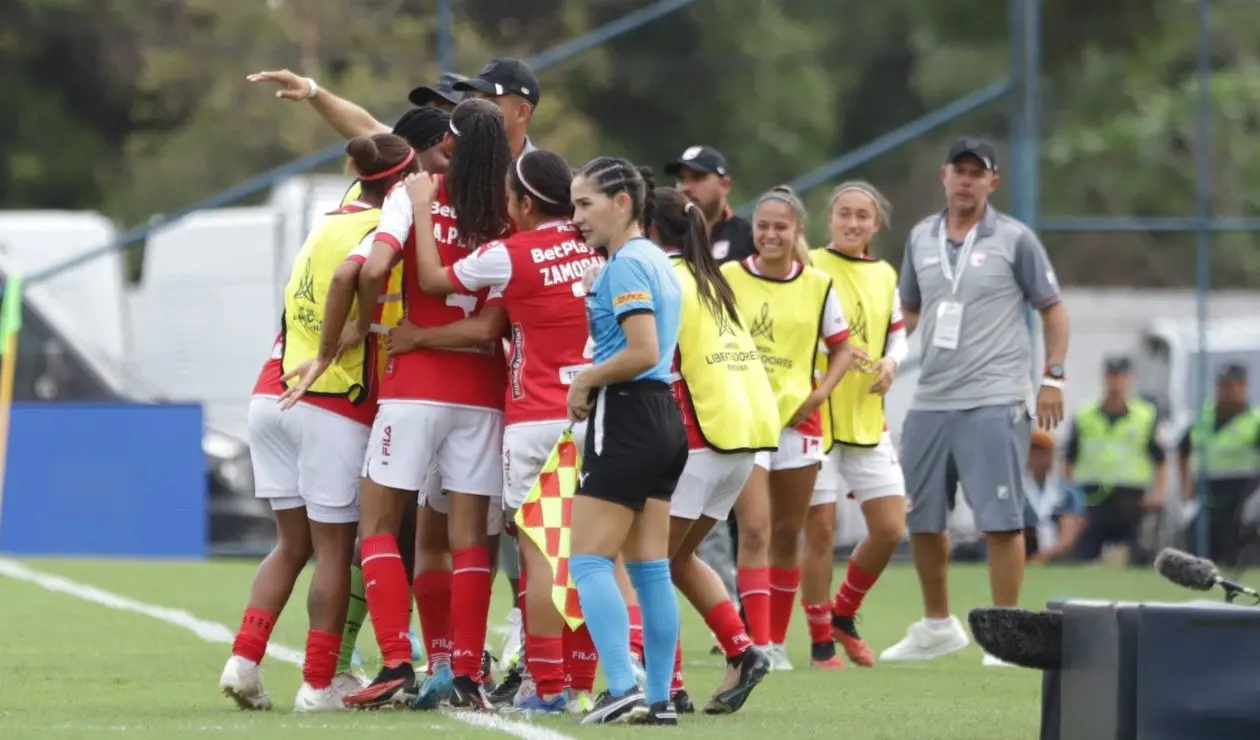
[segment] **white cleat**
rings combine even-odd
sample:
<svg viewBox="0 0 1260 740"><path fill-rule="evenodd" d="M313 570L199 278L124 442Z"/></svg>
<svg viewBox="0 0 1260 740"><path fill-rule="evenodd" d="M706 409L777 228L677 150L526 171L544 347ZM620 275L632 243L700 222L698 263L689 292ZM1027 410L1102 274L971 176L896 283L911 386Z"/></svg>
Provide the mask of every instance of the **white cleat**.
<svg viewBox="0 0 1260 740"><path fill-rule="evenodd" d="M581 692L570 689L565 689L567 704L566 708L569 713L580 714L584 715L594 709L595 703L591 692Z"/></svg>
<svg viewBox="0 0 1260 740"><path fill-rule="evenodd" d="M353 693L365 687L370 683L370 679L363 673L355 669L351 669L338 674L333 678L332 687L342 696Z"/></svg>
<svg viewBox="0 0 1260 740"><path fill-rule="evenodd" d="M522 677L522 681L516 692L512 701L512 706L516 707L521 705L525 700L537 693L536 685L530 674L526 673Z"/></svg>
<svg viewBox="0 0 1260 740"><path fill-rule="evenodd" d="M343 701L345 694L341 692L333 685L323 689L317 689L304 682L297 693L294 706L294 713L303 713L341 711L347 709Z"/></svg>
<svg viewBox="0 0 1260 740"><path fill-rule="evenodd" d="M788 657L785 644L772 644L762 649L770 662L770 671L792 671L794 668Z"/></svg>
<svg viewBox="0 0 1260 740"><path fill-rule="evenodd" d="M242 710L270 710L272 706L271 699L263 687L261 672L258 664L233 654L228 660L221 675L220 686L224 695L232 698Z"/></svg>
<svg viewBox="0 0 1260 740"><path fill-rule="evenodd" d="M1002 660L991 655L986 652L983 656L982 665L985 667L1017 667L1016 665Z"/></svg>
<svg viewBox="0 0 1260 740"><path fill-rule="evenodd" d="M948 619L936 620L921 619L909 626L906 637L899 642L885 650L880 656L880 661L924 661L942 657L961 651L970 644L970 638L958 619L951 615Z"/></svg>
<svg viewBox="0 0 1260 740"><path fill-rule="evenodd" d="M516 667L522 658L524 636L523 631L523 620L520 608L512 608L507 615L507 630L500 653L500 669L505 670L510 670Z"/></svg>

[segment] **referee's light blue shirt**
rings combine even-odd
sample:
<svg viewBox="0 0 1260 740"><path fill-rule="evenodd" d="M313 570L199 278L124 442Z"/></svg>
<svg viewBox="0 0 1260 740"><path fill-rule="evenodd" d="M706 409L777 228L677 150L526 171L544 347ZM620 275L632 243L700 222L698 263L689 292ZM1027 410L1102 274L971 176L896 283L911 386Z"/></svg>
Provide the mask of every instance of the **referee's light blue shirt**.
<svg viewBox="0 0 1260 740"><path fill-rule="evenodd" d="M660 248L646 238L636 238L626 243L608 262L596 278L586 299L586 304L596 363L604 362L627 347L627 340L620 321L637 313L650 313L654 315L660 356L655 366L637 376L634 380L655 380L666 383L672 381L671 368L677 344L681 316L682 290L670 260Z"/></svg>

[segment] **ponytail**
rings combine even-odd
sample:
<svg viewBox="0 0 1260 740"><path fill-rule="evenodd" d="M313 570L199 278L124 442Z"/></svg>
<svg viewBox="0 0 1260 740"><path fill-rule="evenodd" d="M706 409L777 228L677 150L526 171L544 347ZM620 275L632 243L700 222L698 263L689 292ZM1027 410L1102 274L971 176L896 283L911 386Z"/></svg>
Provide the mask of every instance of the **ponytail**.
<svg viewBox="0 0 1260 740"><path fill-rule="evenodd" d="M712 255L707 223L701 209L674 188L660 187L651 191L652 214L651 225L655 227L662 247L677 248L696 280L697 292L701 302L714 318L720 322L724 319L737 326L742 326L733 291Z"/></svg>

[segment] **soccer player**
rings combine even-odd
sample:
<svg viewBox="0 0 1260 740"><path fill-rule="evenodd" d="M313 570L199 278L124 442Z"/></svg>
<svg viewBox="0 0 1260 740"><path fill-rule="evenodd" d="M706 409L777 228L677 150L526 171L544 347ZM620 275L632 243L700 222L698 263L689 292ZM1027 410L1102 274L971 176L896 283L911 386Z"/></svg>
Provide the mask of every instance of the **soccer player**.
<svg viewBox="0 0 1260 740"><path fill-rule="evenodd" d="M557 440L569 425L565 402L571 378L590 365L582 276L590 266L604 262L602 257L586 246L570 220L573 209L570 198L572 171L565 159L547 150L534 150L519 157L508 173L508 212L519 230L506 240L491 242L447 268L431 243L421 238L418 271L421 288L432 295L473 294L489 288L486 308L477 315L440 328L420 329L405 323L390 333L390 353L406 352L418 347L461 347L485 342L509 334L511 345L503 451L504 499L505 519L510 521L532 487ZM557 713L567 710L566 671L577 685L572 687L579 694L592 691L595 660L574 661L572 655L592 656L595 651L585 627L570 632L551 600L552 567L529 537L518 537L527 585L521 592L521 605L528 633L524 651L536 692L522 696L515 707L526 713ZM585 430L585 422L573 427L579 437Z"/></svg>
<svg viewBox="0 0 1260 740"><path fill-rule="evenodd" d="M342 710L345 685L333 685L350 587L350 566L359 514L357 504L358 477L376 405L375 342L356 332L324 342L321 325L330 311L342 310L342 322L351 305L321 304L337 269L349 252L374 233L386 191L417 166L412 148L402 139L389 133L353 139L346 148L364 185L362 198L325 216L304 242L286 287L283 327L271 357L262 369L249 410L249 440L258 496L270 500L279 531L276 546L259 567L231 656L220 678L221 689L244 709L270 709L272 700L263 688L259 668L273 627L302 569L314 553L317 562L308 601L310 623L303 669L304 681L295 700L295 711ZM285 411L278 402L296 371L312 361L325 367L319 380L308 385L305 397ZM359 313L370 320L373 304L360 304Z"/></svg>
<svg viewBox="0 0 1260 740"><path fill-rule="evenodd" d="M696 555L697 547L716 524L725 521L752 471L756 452L775 449L781 428L775 397L732 291L711 251L703 211L678 190L658 187L648 234L672 259L683 293L683 308L674 367L679 376L673 387L688 435L689 456L670 504L671 520L669 542L672 576L678 588L697 610L718 638L727 660L727 675L705 708L707 714L726 714L739 710L769 669L769 660L752 645L737 610L717 573ZM675 657L675 682L671 698L679 710L681 686L681 644Z"/></svg>
<svg viewBox="0 0 1260 740"><path fill-rule="evenodd" d="M831 277L851 327L849 340L855 358L852 370L836 386L823 410L831 446L817 479L806 528L801 591L811 639L811 666L822 668L844 668L844 662L836 656L834 639L841 643L850 661L861 666L873 666L874 654L856 630L854 617L905 535L905 482L885 421L884 400L909 349L897 292L897 273L889 263L871 256L871 240L889 224L889 203L869 182L844 182L833 191L829 211L830 245L811 251L811 264ZM868 533L849 558L846 574L833 603L830 597L837 501L841 487L860 504Z"/></svg>
<svg viewBox="0 0 1260 740"><path fill-rule="evenodd" d="M721 268L733 289L778 400L779 417L783 426L776 452L761 452L736 509L741 529L739 559L742 599L752 640L759 646L769 644L768 652L773 670L791 670L784 643L800 580L800 542L824 448L820 408L845 374L853 355L848 343L849 325L830 276L802 262L798 255L805 229L806 211L792 189L782 185L765 193L758 201L754 213L754 243L758 253L741 262L727 263ZM814 371L820 344L827 348L829 363L824 377L815 385Z"/></svg>
<svg viewBox="0 0 1260 740"><path fill-rule="evenodd" d="M687 460L686 433L669 387L681 313L682 288L667 256L643 235L644 223L651 220L652 183L627 161L601 156L580 169L571 189L575 222L588 246L606 250L608 261L586 296L595 363L572 379L567 401L569 418L576 422L589 419L577 495L573 501L570 571L578 590L583 614L604 665L607 688L582 723L643 722L676 726L678 718L669 700L670 679L679 626L678 606L668 566L669 501ZM646 698L634 679L629 643L630 631L626 602L616 583L613 560L623 553L643 614L646 667Z"/></svg>

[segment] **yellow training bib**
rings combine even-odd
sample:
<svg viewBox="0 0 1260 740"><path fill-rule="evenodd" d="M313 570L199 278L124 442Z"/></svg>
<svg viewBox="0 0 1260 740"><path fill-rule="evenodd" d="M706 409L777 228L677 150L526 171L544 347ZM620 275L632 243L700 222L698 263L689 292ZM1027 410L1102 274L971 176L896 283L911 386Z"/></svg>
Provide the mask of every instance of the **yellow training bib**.
<svg viewBox="0 0 1260 740"><path fill-rule="evenodd" d="M695 276L690 266L675 256L674 267L682 287L682 312L678 344L680 370L701 435L710 448L720 452L772 450L776 448L782 426L774 393L745 320L741 317L738 326L726 317L716 318L700 299Z"/></svg>
<svg viewBox="0 0 1260 740"><path fill-rule="evenodd" d="M850 327L850 345L865 350L871 358L869 363L855 362L832 393L826 406L831 438L840 443L862 446L876 446L885 430L884 397L870 393L871 386L878 377L872 370L873 364L884 356L897 288L897 272L887 261L855 259L822 247L811 251L813 265L824 272L832 279Z"/></svg>
<svg viewBox="0 0 1260 740"><path fill-rule="evenodd" d="M776 396L781 424L785 426L813 390L813 377L817 359L819 339L827 293L832 284L826 273L805 265L799 274L786 282L753 274L742 262L727 262L721 269L734 290L740 310L752 339L760 355L772 388Z"/></svg>
<svg viewBox="0 0 1260 740"><path fill-rule="evenodd" d="M404 316L404 308L402 300L403 269L401 261L390 271L386 281L386 286L379 300L382 305L382 312L379 324L385 329L392 329L400 324ZM376 375L377 379L382 378L389 358L385 343L386 335L380 334L378 340L378 346ZM360 181L356 179L343 196L341 203L343 207L359 199L362 195L362 186Z"/></svg>
<svg viewBox="0 0 1260 740"><path fill-rule="evenodd" d="M317 356L325 309L324 305L334 272L356 246L378 226L381 210L373 208L356 211L339 211L325 216L308 236L297 256L284 292L285 307L282 323L282 367L285 373L303 362ZM345 352L316 382L308 392L313 395L344 397L357 404L366 398L372 368L365 367L366 343Z"/></svg>

